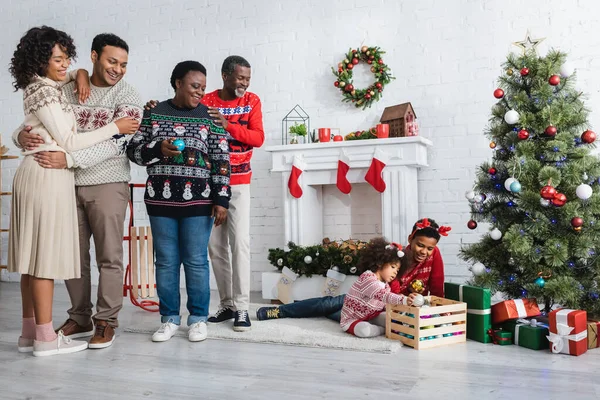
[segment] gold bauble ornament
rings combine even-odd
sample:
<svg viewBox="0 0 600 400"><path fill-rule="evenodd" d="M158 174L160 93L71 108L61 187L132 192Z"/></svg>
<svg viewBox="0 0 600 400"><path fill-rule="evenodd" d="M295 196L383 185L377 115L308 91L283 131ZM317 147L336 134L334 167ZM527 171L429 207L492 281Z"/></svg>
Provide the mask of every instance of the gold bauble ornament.
<svg viewBox="0 0 600 400"><path fill-rule="evenodd" d="M425 286L422 280L416 279L412 281L409 286L415 293L421 293L424 291L425 287Z"/></svg>
<svg viewBox="0 0 600 400"><path fill-rule="evenodd" d="M509 68L510 69L507 69L506 73L508 76L512 76L514 72L513 69Z"/></svg>
<svg viewBox="0 0 600 400"><path fill-rule="evenodd" d="M576 227L573 227L574 231L579 232L583 231L582 230L582 227L580 226Z"/></svg>
<svg viewBox="0 0 600 400"><path fill-rule="evenodd" d="M494 142L490 142L489 146L492 150L493 149L496 147L496 143Z"/></svg>

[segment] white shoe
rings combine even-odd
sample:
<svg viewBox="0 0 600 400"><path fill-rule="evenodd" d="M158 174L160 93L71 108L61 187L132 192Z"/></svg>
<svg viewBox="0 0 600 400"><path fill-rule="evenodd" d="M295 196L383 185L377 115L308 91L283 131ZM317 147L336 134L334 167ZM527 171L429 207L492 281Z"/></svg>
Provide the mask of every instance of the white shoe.
<svg viewBox="0 0 600 400"><path fill-rule="evenodd" d="M88 342L85 341L73 340L63 335L63 330L59 331L56 340L49 342L45 342L34 340L33 349L33 356L37 357L72 353L84 350L88 348Z"/></svg>
<svg viewBox="0 0 600 400"><path fill-rule="evenodd" d="M207 337L207 326L206 322L200 321L189 326L188 336L189 342L197 342L205 340Z"/></svg>
<svg viewBox="0 0 600 400"><path fill-rule="evenodd" d="M152 335L152 341L157 342L161 342L168 341L176 332L179 328L179 326L171 322L167 322L162 324L158 330Z"/></svg>

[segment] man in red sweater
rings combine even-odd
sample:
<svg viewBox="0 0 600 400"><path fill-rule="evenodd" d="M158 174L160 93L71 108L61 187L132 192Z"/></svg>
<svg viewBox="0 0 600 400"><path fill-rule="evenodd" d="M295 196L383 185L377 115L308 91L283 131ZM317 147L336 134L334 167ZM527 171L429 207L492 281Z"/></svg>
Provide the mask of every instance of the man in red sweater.
<svg viewBox="0 0 600 400"><path fill-rule="evenodd" d="M248 313L251 277L250 254L250 185L252 173L250 163L254 147L260 147L264 142L261 102L258 96L247 91L251 77L251 67L247 60L239 56L229 56L223 61L222 70L223 88L204 95L202 103L209 107L210 114L219 120L228 135L231 171L230 179L231 195L226 222L213 228L209 245L209 253L220 296L219 310L207 322L218 323L234 319L233 327L234 331L248 331L252 327ZM229 254L231 247L231 261Z"/></svg>

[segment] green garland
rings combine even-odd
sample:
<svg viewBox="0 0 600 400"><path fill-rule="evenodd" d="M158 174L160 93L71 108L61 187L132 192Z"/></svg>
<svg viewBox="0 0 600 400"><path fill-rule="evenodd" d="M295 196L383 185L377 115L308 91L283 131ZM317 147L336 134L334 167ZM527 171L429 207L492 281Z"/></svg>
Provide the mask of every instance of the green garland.
<svg viewBox="0 0 600 400"><path fill-rule="evenodd" d="M378 101L382 96L383 88L394 78L388 66L383 62L382 55L386 53L378 47L373 47L363 46L359 49L349 49L345 59L338 64L338 68L336 71L332 66L332 72L337 78L333 85L339 88L342 93L344 102L353 102L357 108L361 107L364 109L371 106L374 101ZM353 73L352 69L361 61L371 65L371 71L374 75L375 80L370 86L365 89L358 89L353 86Z"/></svg>
<svg viewBox="0 0 600 400"><path fill-rule="evenodd" d="M348 134L343 139L347 141L352 140L378 139L377 138L377 131L375 127L373 127L368 130L352 132Z"/></svg>
<svg viewBox="0 0 600 400"><path fill-rule="evenodd" d="M326 276L328 269L335 269L339 272L348 275L358 275L365 271L358 271L356 267L358 260L357 254L368 242L356 240L332 241L325 237L322 244L310 246L299 246L290 241L288 244L288 251L279 248L269 249L268 261L280 271L286 266L300 276L304 276L309 277L313 275L319 275Z"/></svg>

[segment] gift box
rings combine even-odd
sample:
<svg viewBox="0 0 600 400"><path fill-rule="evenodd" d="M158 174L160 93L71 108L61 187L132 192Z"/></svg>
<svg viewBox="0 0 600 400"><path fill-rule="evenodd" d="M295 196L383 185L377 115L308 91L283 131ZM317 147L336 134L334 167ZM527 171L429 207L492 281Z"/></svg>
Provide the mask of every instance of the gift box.
<svg viewBox="0 0 600 400"><path fill-rule="evenodd" d="M446 298L467 303L467 338L483 343L490 343L493 341L487 333L491 326L491 293L489 289L479 287L450 283L444 283L445 294Z"/></svg>
<svg viewBox="0 0 600 400"><path fill-rule="evenodd" d="M549 313L549 327L550 335L547 337L550 342L550 347L553 353L560 353L578 356L586 352L588 348L587 336L588 332L587 315L586 311L567 309L558 309Z"/></svg>
<svg viewBox="0 0 600 400"><path fill-rule="evenodd" d="M488 335L494 344L503 345L513 345L513 336L512 332L501 330L503 329L488 329Z"/></svg>
<svg viewBox="0 0 600 400"><path fill-rule="evenodd" d="M516 345L534 350L548 349L549 343L547 337L549 334L549 320L545 317L538 317L534 319L522 319L507 321L502 324L502 329L511 332L513 335L513 343Z"/></svg>
<svg viewBox="0 0 600 400"><path fill-rule="evenodd" d="M515 299L513 300L509 300L498 303L491 307L492 321L495 324L499 324L509 320L522 318L533 317L540 315L540 311L535 299Z"/></svg>
<svg viewBox="0 0 600 400"><path fill-rule="evenodd" d="M588 320L587 325L587 337L588 349L591 349L600 347L600 342L598 339L598 333L600 326L600 321L592 320Z"/></svg>

